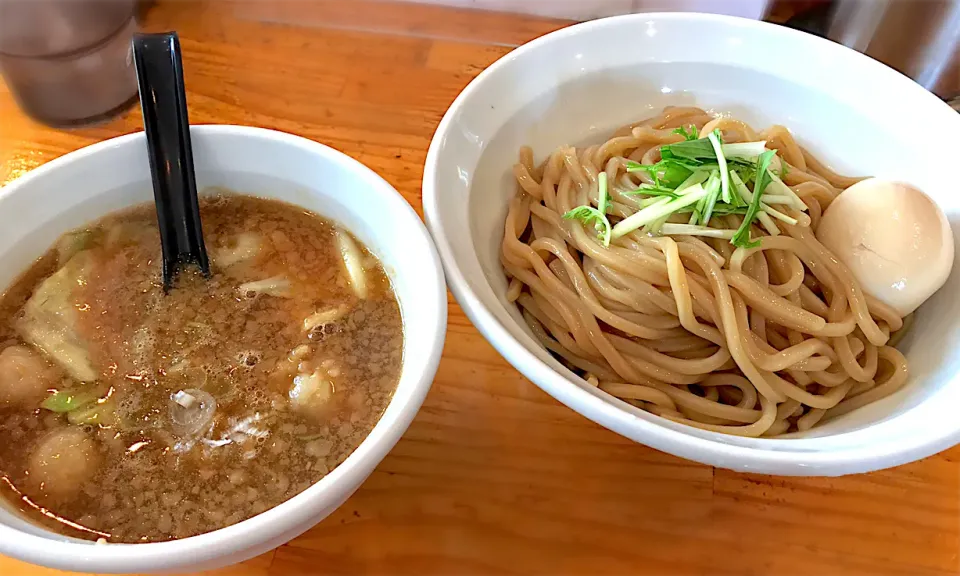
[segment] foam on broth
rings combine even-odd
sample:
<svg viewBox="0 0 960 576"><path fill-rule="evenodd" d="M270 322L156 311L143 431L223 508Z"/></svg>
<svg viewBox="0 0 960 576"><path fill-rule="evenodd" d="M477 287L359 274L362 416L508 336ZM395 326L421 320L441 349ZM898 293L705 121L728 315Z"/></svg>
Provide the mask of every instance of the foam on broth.
<svg viewBox="0 0 960 576"><path fill-rule="evenodd" d="M72 537L132 543L182 538L222 528L274 507L321 479L361 443L385 410L400 377L403 338L400 310L388 280L376 258L359 247L367 286L366 298L359 298L344 267L334 225L297 207L276 201L224 194L200 200L207 248L214 262L212 279L185 272L174 290L164 296L160 280L159 238L153 206L143 206L108 216L85 230L65 237L22 276L0 299L0 356L0 384L0 494L33 521ZM82 383L83 370L36 349L50 338L30 328L30 299L62 267L73 275L64 309L43 321L68 323L86 352L96 380ZM54 390L97 400L63 413L40 407ZM23 377L20 388L9 390L15 375ZM216 406L211 419L207 419L211 397Z"/></svg>

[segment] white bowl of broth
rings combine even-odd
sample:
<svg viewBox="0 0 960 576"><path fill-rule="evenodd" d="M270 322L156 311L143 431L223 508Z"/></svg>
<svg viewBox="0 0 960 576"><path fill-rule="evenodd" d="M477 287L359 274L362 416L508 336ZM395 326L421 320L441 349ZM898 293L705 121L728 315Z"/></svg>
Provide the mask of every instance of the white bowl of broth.
<svg viewBox="0 0 960 576"><path fill-rule="evenodd" d="M960 153L960 115L909 79L871 59L830 42L776 25L711 15L641 14L579 24L530 42L489 67L462 92L439 125L428 155L423 186L426 219L439 249L453 294L476 326L509 362L556 399L605 427L654 448L703 463L736 470L788 475L838 475L882 469L928 456L960 442L960 422L952 415L960 394L958 271L912 315L894 310L864 288L884 289L883 282L853 282L834 256L820 249L815 232L833 201L863 175L912 184L942 209L917 236L932 236L931 263L920 270L934 288L943 283L953 261L960 209L953 181L942 176ZM761 156L776 151L760 178L768 188L741 236ZM850 229L915 213L891 209L848 217ZM704 227L705 203L685 204L695 190L714 207ZM888 236L914 246L902 226L892 225ZM718 154L730 156L720 168Z"/></svg>
<svg viewBox="0 0 960 576"><path fill-rule="evenodd" d="M0 481L0 553L51 567L86 572L144 572L204 569L241 561L282 544L319 522L349 497L399 439L418 410L435 374L445 334L446 304L442 271L431 241L416 213L388 183L353 159L315 142L283 133L247 127L207 126L191 128L206 247L214 270L210 279L188 269L166 295L160 277L160 247L143 133L102 142L50 162L0 190L0 325Z"/></svg>

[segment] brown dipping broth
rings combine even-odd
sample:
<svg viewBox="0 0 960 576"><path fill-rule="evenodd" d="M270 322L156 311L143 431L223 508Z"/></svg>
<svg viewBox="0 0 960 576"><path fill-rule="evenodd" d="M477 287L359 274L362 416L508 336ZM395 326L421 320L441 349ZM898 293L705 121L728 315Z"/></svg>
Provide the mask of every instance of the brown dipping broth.
<svg viewBox="0 0 960 576"><path fill-rule="evenodd" d="M0 393L0 494L31 521L68 536L128 543L162 541L205 533L250 518L300 493L343 461L371 431L392 397L401 371L403 335L399 306L381 264L359 244L369 291L364 300L356 295L342 260L333 224L300 208L276 201L236 195L220 195L200 200L205 236L213 262L214 277L205 280L193 272L181 274L177 287L164 296L160 280L159 236L153 206L143 206L109 215L86 230L65 238L49 251L0 298L0 354L12 345L39 359L40 375L25 380L44 390L37 394ZM41 283L65 263L83 262L82 274L69 291L78 337L84 342L97 381L84 383L23 339L24 305ZM98 400L61 414L39 406L51 394L46 390L92 395ZM217 406L209 423L203 417L212 397ZM243 283L269 280L255 289L240 289Z"/></svg>

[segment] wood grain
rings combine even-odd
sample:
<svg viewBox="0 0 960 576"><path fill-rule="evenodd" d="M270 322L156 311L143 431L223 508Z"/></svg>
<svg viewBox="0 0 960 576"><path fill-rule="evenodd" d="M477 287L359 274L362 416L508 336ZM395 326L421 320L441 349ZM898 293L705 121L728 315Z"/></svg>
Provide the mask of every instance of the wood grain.
<svg viewBox="0 0 960 576"><path fill-rule="evenodd" d="M402 440L351 500L305 535L265 556L215 572L221 576L279 576L301 574L777 574L956 574L960 568L960 448L917 463L869 475L831 479L796 479L737 474L684 461L632 443L566 409L518 374L483 340L451 298L449 333L439 373L420 414ZM238 123L289 131L323 142L358 158L390 181L418 211L423 161L430 138L447 105L471 78L514 45L564 25L560 21L511 16L465 14L459 11L411 6L377 18L391 28L363 32L343 23L361 18L326 1L264 4L252 1L239 3L162 2L150 10L143 26L152 30L178 29L182 39L191 119L194 123ZM140 128L138 109L104 125L67 132L41 127L21 115L6 88L0 89L0 184L73 149ZM0 575L44 576L58 573L0 557Z"/></svg>

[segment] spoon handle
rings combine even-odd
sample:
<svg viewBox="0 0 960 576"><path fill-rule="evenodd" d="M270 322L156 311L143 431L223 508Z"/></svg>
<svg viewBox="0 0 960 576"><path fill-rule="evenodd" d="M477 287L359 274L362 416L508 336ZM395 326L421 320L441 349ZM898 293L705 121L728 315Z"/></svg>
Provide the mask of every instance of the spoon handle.
<svg viewBox="0 0 960 576"><path fill-rule="evenodd" d="M164 289L169 290L182 265L195 264L206 277L210 275L209 264L202 233L192 152L179 41L176 32L158 34L136 34L132 41L133 52L137 76L161 239Z"/></svg>

